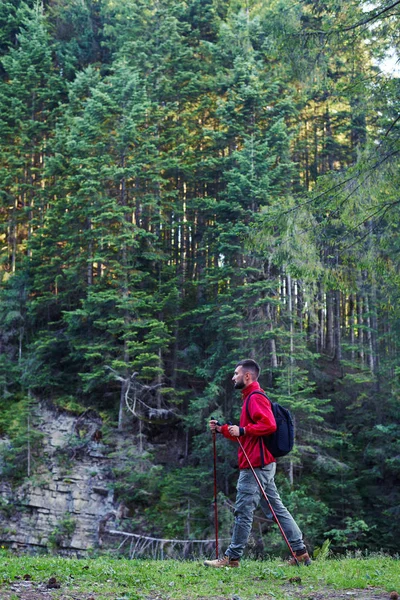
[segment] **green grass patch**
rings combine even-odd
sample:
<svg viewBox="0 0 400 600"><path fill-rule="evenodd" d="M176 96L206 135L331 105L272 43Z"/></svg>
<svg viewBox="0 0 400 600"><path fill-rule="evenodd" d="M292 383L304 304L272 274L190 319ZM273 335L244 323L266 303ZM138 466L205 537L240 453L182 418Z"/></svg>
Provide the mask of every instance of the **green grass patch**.
<svg viewBox="0 0 400 600"><path fill-rule="evenodd" d="M62 587L52 590L50 598L73 598L103 600L157 600L231 599L236 597L241 600L266 599L284 600L295 599L323 598L320 594L329 589L329 598L335 598L335 591L342 590L380 590L384 599L393 590L400 590L400 560L387 557L332 559L314 562L310 567L288 567L281 561L259 561L243 560L240 569L212 569L204 567L201 561L166 561L112 559L103 557L91 559L71 559L56 557L11 556L4 551L0 556L0 598L7 600L18 597L18 585L31 585L31 591L37 590L37 599L46 597L39 594L50 578L55 578ZM23 583L27 578L31 583Z"/></svg>

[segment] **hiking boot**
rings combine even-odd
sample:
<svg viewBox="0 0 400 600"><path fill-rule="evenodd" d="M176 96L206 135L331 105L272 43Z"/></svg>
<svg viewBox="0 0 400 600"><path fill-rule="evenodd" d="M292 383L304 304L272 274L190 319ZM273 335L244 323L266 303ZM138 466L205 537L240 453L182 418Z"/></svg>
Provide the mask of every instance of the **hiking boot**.
<svg viewBox="0 0 400 600"><path fill-rule="evenodd" d="M237 559L233 559L226 555L224 557L214 560L205 560L203 564L206 566L215 568L230 567L234 568L235 567L239 567L241 562Z"/></svg>
<svg viewBox="0 0 400 600"><path fill-rule="evenodd" d="M309 566L312 562L306 548L304 548L299 550L295 551L295 553L298 563L304 563L305 566ZM296 565L296 560L292 557L289 561L289 565L294 566Z"/></svg>

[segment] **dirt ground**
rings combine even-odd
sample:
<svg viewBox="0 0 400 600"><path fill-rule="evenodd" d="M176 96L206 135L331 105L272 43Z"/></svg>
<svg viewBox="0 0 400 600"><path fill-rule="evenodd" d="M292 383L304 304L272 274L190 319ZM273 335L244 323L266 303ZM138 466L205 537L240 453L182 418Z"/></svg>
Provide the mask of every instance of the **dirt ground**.
<svg viewBox="0 0 400 600"><path fill-rule="evenodd" d="M318 590L305 589L300 584L297 589L298 591L298 595L294 594L293 586L290 586L290 592L288 588L288 597L293 598L297 598L303 600L373 600L391 600L390 595L391 594L386 591L371 587L364 589L341 590L337 590L330 588L325 588Z"/></svg>
<svg viewBox="0 0 400 600"><path fill-rule="evenodd" d="M21 581L0 586L0 600L96 600L96 596L90 593L86 594L79 593L78 595L72 591L64 591L60 588L48 589L48 582L38 584L30 581ZM392 600L397 597L385 591L375 588L344 590L335 590L327 588L316 590L305 589L301 584L288 583L283 589L287 591L288 600L361 600ZM231 597L213 597L213 600L242 600L238 595ZM143 600L160 600L166 596L162 595L150 595L144 597ZM258 596L259 600L272 600L272 596ZM110 600L117 600L114 594L110 596ZM204 598L198 600L212 600L209 598Z"/></svg>

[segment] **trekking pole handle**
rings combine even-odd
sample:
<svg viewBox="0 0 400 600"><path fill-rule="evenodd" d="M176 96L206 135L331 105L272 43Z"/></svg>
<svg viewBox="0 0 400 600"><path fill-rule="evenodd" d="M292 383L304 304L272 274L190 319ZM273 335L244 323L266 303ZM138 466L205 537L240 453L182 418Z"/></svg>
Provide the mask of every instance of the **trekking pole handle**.
<svg viewBox="0 0 400 600"><path fill-rule="evenodd" d="M211 416L210 419L210 421L214 421L216 426L221 427L222 425L215 417ZM212 432L215 437L216 433L220 433L215 430Z"/></svg>

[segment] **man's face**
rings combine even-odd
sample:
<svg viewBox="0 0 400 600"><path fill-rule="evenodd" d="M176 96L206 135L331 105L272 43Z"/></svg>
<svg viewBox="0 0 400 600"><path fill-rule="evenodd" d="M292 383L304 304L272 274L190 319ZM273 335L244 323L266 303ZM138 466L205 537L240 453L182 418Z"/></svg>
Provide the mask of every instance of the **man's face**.
<svg viewBox="0 0 400 600"><path fill-rule="evenodd" d="M244 380L244 374L243 367L241 366L237 366L235 370L232 379L233 380L235 389L243 389L246 385L245 381Z"/></svg>

